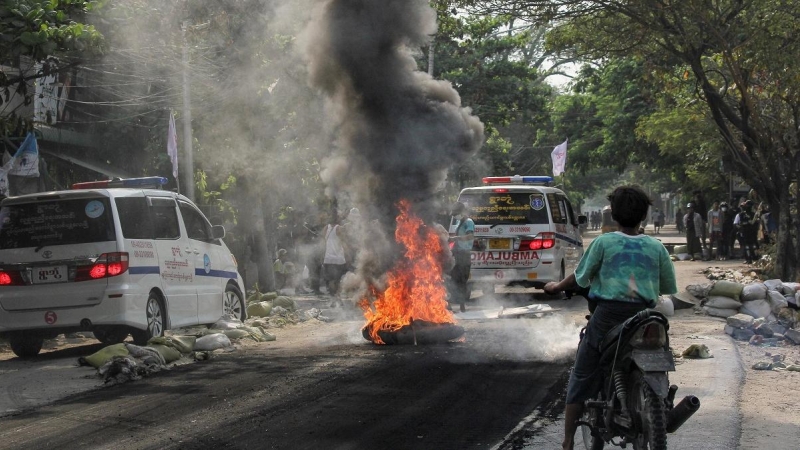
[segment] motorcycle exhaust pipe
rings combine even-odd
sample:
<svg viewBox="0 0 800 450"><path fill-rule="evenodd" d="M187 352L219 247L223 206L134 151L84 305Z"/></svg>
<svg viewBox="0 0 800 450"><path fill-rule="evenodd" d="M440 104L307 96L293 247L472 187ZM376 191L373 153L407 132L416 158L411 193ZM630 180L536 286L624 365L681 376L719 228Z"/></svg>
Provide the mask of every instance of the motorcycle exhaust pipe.
<svg viewBox="0 0 800 450"><path fill-rule="evenodd" d="M700 401L696 396L688 395L681 400L673 409L668 412L667 417L667 424L666 431L669 433L673 433L683 425L700 407Z"/></svg>

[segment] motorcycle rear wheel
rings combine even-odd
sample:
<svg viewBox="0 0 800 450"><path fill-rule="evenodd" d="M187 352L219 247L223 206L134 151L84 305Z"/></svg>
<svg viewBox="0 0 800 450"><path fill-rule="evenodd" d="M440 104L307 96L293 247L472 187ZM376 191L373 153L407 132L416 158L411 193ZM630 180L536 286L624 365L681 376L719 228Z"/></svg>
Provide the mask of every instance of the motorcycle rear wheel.
<svg viewBox="0 0 800 450"><path fill-rule="evenodd" d="M590 427L585 425L581 425L580 428L584 445L587 450L603 450L605 443L600 437L592 436ZM592 424L597 429L599 429L603 422L601 411L596 409L585 409L583 414L582 421ZM597 400L603 400L602 394Z"/></svg>
<svg viewBox="0 0 800 450"><path fill-rule="evenodd" d="M639 432L632 442L634 450L667 450L666 415L664 401L657 396L646 382L640 372L636 371L632 374L632 378L629 386L628 395L629 410L634 421L635 427Z"/></svg>

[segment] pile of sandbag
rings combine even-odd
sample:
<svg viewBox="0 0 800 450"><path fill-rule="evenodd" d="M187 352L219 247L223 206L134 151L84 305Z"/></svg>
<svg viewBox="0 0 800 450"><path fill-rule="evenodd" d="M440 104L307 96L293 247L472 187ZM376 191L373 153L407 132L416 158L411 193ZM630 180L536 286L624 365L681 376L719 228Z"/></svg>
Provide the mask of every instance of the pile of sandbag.
<svg viewBox="0 0 800 450"><path fill-rule="evenodd" d="M725 318L729 321L725 331L736 339L748 340L755 335L771 338L775 331L783 337L787 332L786 340L796 344L800 343L800 332L794 329L800 326L800 313L797 308L800 303L800 283L793 283L775 279L763 281L756 281L746 284L725 280L719 280L708 284L687 286L687 290L701 300L702 310L712 316ZM750 323L745 323L744 317L751 319ZM754 327L760 327L762 332L758 332Z"/></svg>

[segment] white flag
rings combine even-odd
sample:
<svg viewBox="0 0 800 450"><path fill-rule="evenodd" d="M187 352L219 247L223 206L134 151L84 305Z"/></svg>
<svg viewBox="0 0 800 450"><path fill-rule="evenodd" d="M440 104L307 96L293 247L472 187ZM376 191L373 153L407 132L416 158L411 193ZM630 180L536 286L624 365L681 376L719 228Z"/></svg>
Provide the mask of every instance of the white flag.
<svg viewBox="0 0 800 450"><path fill-rule="evenodd" d="M33 133L29 132L25 139L13 157L13 165L7 174L28 177L39 177L40 175L38 167L39 163L39 158L38 145L35 137Z"/></svg>
<svg viewBox="0 0 800 450"><path fill-rule="evenodd" d="M555 147L551 154L553 165L553 175L557 176L563 173L565 168L566 159L567 153L567 146L568 140L566 140L562 143Z"/></svg>
<svg viewBox="0 0 800 450"><path fill-rule="evenodd" d="M177 137L174 118L174 114L172 112L170 113L167 145L167 151L169 156L172 163L172 173L174 178L178 180L178 148Z"/></svg>

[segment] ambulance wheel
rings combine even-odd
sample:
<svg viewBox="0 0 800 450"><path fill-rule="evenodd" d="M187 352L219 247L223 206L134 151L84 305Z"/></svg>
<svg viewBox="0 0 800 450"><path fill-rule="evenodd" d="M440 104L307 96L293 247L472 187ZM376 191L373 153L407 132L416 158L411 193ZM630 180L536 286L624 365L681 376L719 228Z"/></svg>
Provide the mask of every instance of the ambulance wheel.
<svg viewBox="0 0 800 450"><path fill-rule="evenodd" d="M229 283L226 287L223 299L223 314L232 316L242 321L246 320L246 311L244 305L243 296L240 290L233 284Z"/></svg>
<svg viewBox="0 0 800 450"><path fill-rule="evenodd" d="M31 335L21 332L9 336L9 343L12 350L18 357L23 358L32 357L38 355L43 345L44 338L41 336Z"/></svg>
<svg viewBox="0 0 800 450"><path fill-rule="evenodd" d="M129 334L128 331L122 328L112 328L108 329L98 329L93 331L95 338L102 343L107 345L111 345L121 343L127 338Z"/></svg>
<svg viewBox="0 0 800 450"><path fill-rule="evenodd" d="M141 346L145 346L150 338L163 336L165 328L166 318L165 310L160 296L156 292L151 292L148 298L145 311L146 311L147 326L146 330L134 329L131 333L135 344Z"/></svg>

